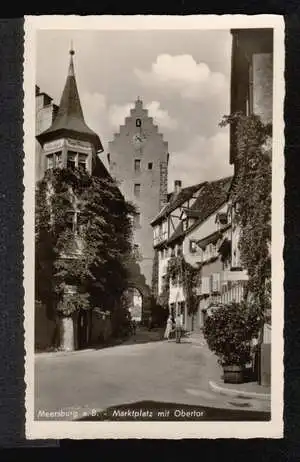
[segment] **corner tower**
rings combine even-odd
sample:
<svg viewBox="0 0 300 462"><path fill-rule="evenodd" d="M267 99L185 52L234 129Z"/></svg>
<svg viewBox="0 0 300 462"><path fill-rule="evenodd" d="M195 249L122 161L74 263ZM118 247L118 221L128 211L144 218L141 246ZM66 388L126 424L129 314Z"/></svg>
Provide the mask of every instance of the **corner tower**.
<svg viewBox="0 0 300 462"><path fill-rule="evenodd" d="M138 98L133 109L131 109L130 114L125 120L125 124L121 126L119 131L109 145L108 163L111 175L118 183L120 189L126 199L136 205L138 213L134 225L134 244L139 257L138 261L142 273L145 277L147 285L151 288L154 255L153 244L153 233L150 223L165 203L167 199L168 171L168 143L163 139L163 135L158 131L158 127L153 123L153 119L149 117L148 112L143 106L143 102Z"/></svg>
<svg viewBox="0 0 300 462"><path fill-rule="evenodd" d="M89 128L85 122L79 95L75 76L73 58L75 52L71 48L68 73L64 89L61 98L57 113L50 127L38 135L37 138L42 148L40 155L40 176L42 177L47 169L63 167L73 168L75 167L85 169L90 173L98 175L105 174L106 169L96 154L103 151L103 147L98 135Z"/></svg>

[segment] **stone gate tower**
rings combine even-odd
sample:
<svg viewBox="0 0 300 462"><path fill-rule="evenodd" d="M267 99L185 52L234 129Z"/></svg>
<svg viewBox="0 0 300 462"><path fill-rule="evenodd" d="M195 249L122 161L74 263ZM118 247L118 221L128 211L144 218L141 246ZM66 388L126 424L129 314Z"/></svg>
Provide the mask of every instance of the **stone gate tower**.
<svg viewBox="0 0 300 462"><path fill-rule="evenodd" d="M154 255L153 244L153 231L150 223L165 203L167 199L168 173L168 143L163 139L163 135L158 132L158 127L153 123L153 119L148 115L148 111L144 109L142 101L138 98L130 112L130 116L126 117L125 122L109 144L108 155L108 160L111 176L117 180L120 189L126 199L136 205L138 213L135 219L134 228L134 242L141 271L145 277L147 285L151 288Z"/></svg>

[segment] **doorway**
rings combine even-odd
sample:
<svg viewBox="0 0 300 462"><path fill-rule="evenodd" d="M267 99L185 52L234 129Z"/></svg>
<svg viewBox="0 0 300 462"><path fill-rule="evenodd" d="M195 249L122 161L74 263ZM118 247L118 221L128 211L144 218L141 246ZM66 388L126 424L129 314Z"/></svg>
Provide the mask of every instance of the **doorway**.
<svg viewBox="0 0 300 462"><path fill-rule="evenodd" d="M87 347L90 343L91 338L92 320L92 314L90 310L80 310L78 314L77 323L77 341L78 349L82 349Z"/></svg>
<svg viewBox="0 0 300 462"><path fill-rule="evenodd" d="M128 309L130 313L132 321L133 320L134 320L138 323L140 323L142 319L143 302L143 298L141 292L136 288L133 287L126 290L125 295L128 301Z"/></svg>

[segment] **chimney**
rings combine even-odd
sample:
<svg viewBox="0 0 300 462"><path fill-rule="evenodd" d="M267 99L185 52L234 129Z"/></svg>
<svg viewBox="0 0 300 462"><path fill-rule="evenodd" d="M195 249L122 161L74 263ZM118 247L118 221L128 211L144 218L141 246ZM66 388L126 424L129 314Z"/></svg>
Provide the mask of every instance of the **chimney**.
<svg viewBox="0 0 300 462"><path fill-rule="evenodd" d="M174 185L174 192L176 195L180 193L182 184L181 180L175 180Z"/></svg>

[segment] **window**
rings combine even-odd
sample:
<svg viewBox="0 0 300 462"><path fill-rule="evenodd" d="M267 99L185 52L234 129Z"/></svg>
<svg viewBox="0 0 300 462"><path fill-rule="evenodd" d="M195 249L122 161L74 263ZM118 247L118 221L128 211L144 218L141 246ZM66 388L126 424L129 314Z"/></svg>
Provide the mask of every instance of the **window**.
<svg viewBox="0 0 300 462"><path fill-rule="evenodd" d="M141 162L139 159L135 159L134 162L134 168L135 172L140 172Z"/></svg>
<svg viewBox="0 0 300 462"><path fill-rule="evenodd" d="M78 157L78 168L83 171L87 170L86 169L86 166L87 156L84 154L79 154Z"/></svg>
<svg viewBox="0 0 300 462"><path fill-rule="evenodd" d="M153 164L154 163L150 162L148 164L148 170L152 170L153 168Z"/></svg>
<svg viewBox="0 0 300 462"><path fill-rule="evenodd" d="M74 170L76 167L76 161L77 153L76 153L72 151L68 151L67 156L67 168Z"/></svg>
<svg viewBox="0 0 300 462"><path fill-rule="evenodd" d="M51 169L54 168L54 158L53 154L51 154L47 156L47 169Z"/></svg>
<svg viewBox="0 0 300 462"><path fill-rule="evenodd" d="M134 226L135 228L140 227L140 213L136 213L134 216Z"/></svg>
<svg viewBox="0 0 300 462"><path fill-rule="evenodd" d="M134 196L136 197L140 197L140 193L141 185L136 183L135 185L134 183Z"/></svg>
<svg viewBox="0 0 300 462"><path fill-rule="evenodd" d="M136 120L136 127L141 127L141 120L142 119L138 118Z"/></svg>
<svg viewBox="0 0 300 462"><path fill-rule="evenodd" d="M74 231L75 227L75 215L74 211L68 211L66 214L66 221L65 219L66 226L69 230Z"/></svg>
<svg viewBox="0 0 300 462"><path fill-rule="evenodd" d="M62 166L62 154L61 152L57 152L54 154L55 158L55 168L58 168Z"/></svg>
<svg viewBox="0 0 300 462"><path fill-rule="evenodd" d="M190 240L190 253L196 253L197 251L197 245L196 241L192 240Z"/></svg>
<svg viewBox="0 0 300 462"><path fill-rule="evenodd" d="M85 227L87 223L87 219L86 218L83 214L84 213L77 212L77 230L80 235L83 232L84 228Z"/></svg>

